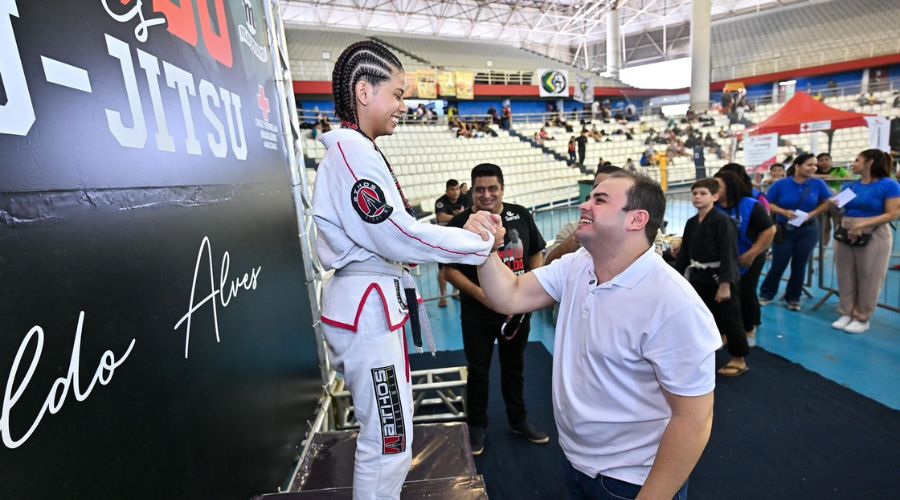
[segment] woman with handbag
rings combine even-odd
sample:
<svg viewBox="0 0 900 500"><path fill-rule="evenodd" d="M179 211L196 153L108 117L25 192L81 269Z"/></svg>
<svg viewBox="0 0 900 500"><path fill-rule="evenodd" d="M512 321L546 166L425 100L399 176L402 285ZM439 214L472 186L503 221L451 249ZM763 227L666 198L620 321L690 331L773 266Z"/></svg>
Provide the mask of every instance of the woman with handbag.
<svg viewBox="0 0 900 500"><path fill-rule="evenodd" d="M775 215L775 220L781 234L777 236L773 249L772 263L760 289L759 304L764 306L772 302L777 294L782 276L788 265L791 264L791 273L784 296L789 310L799 311L805 268L809 258L819 239L821 229L817 216L827 210L832 193L824 181L813 177L818 166L815 155L807 153L798 156L793 163L794 175L781 180L772 185L767 194L769 199L771 213ZM800 226L788 223L799 216L798 211L806 212L806 219Z"/></svg>
<svg viewBox="0 0 900 500"><path fill-rule="evenodd" d="M831 325L848 333L862 333L869 329L869 320L876 308L878 296L884 283L893 244L892 234L889 223L900 218L900 184L889 176L890 159L888 154L876 149L869 149L859 153L852 166L853 173L860 176L859 180L847 186L856 196L843 207L844 215L840 227L835 229L835 261L840 299L838 310L842 316Z"/></svg>

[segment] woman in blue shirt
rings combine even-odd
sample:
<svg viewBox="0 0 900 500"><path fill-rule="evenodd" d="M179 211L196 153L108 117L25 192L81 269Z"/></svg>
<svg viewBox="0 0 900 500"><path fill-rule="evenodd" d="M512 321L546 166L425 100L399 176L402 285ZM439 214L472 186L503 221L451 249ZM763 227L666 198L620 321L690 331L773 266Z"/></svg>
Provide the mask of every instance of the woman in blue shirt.
<svg viewBox="0 0 900 500"><path fill-rule="evenodd" d="M817 169L816 156L808 153L799 155L793 162L794 175L773 184L767 194L769 199L771 212L783 231L783 238L773 246L773 256L772 263L760 290L759 304L763 306L773 301L778 291L782 275L790 262L791 273L784 296L790 310L799 311L805 267L812 252L819 240L820 228L817 217L829 207L828 201L832 193L824 181L813 177ZM786 223L797 217L796 210L808 213L808 219L799 227Z"/></svg>
<svg viewBox="0 0 900 500"><path fill-rule="evenodd" d="M857 196L843 207L845 214L840 225L847 230L849 242L835 241L835 259L840 297L839 310L841 317L832 324L833 328L843 330L848 333L862 333L869 329L869 320L877 305L877 299L884 282L893 245L892 233L888 223L900 218L900 184L889 176L890 159L886 153L876 149L861 151L852 165L852 172L860 176L860 180L846 186ZM862 246L856 246L861 238L869 241Z"/></svg>

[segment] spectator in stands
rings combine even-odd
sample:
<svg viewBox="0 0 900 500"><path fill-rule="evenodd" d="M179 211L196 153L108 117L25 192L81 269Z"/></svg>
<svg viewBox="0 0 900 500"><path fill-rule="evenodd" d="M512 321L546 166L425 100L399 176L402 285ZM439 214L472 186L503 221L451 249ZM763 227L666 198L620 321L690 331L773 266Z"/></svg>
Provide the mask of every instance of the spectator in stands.
<svg viewBox="0 0 900 500"><path fill-rule="evenodd" d="M434 207L435 220L438 225L446 226L453 217L463 212L471 206L468 202L467 198L461 195L459 182L455 179L450 179L446 182L445 189L445 194L436 200ZM443 264L438 263L438 280L440 296L438 307L443 308L447 306L447 295L446 288L447 284Z"/></svg>
<svg viewBox="0 0 900 500"><path fill-rule="evenodd" d="M502 123L500 117L499 117L496 109L492 106L488 109L487 113L492 124L493 123L500 123L502 129Z"/></svg>
<svg viewBox="0 0 900 500"><path fill-rule="evenodd" d="M542 145L543 141L550 140L555 140L555 138L549 135L549 134L544 127L541 127L540 132L539 130L538 135L539 137Z"/></svg>
<svg viewBox="0 0 900 500"><path fill-rule="evenodd" d="M791 273L784 297L789 310L797 311L801 309L800 300L805 272L805 267L812 252L819 240L820 227L817 216L828 209L831 191L823 181L813 177L816 170L816 157L809 153L798 155L793 164L795 170L794 175L774 183L769 190L770 211L776 215L776 221L780 235L776 235L771 266L760 290L759 302L761 306L771 303L777 294L782 276L788 265L791 264ZM787 222L797 219L792 225Z"/></svg>
<svg viewBox="0 0 900 500"><path fill-rule="evenodd" d="M579 249L580 245L578 241L575 237L575 232L579 226L577 221L563 225L557 235L554 243L547 247L547 252L545 260L545 264L549 264L553 261L569 253L571 253ZM593 181L592 189L605 180L612 174L623 169L615 166L606 166L598 165L598 169Z"/></svg>
<svg viewBox="0 0 900 500"><path fill-rule="evenodd" d="M876 308L879 294L884 283L893 246L893 238L890 223L900 218L900 184L890 177L890 155L876 149L868 149L859 154L852 165L853 173L860 176L859 180L846 187L857 196L844 206L845 214L840 223L841 229L835 233L835 266L837 270L840 300L838 310L842 316L831 325L848 333L863 333L869 329L869 320Z"/></svg>
<svg viewBox="0 0 900 500"><path fill-rule="evenodd" d="M688 220L685 227L681 246L674 263L675 269L687 279L713 315L720 334L727 338L727 346L732 358L717 372L722 376L737 377L749 370L745 358L749 351L742 320L737 284L739 279L737 237L735 226L726 214L714 207L718 199L719 183L714 179L702 179L695 182L691 189L693 205L699 212Z"/></svg>
<svg viewBox="0 0 900 500"><path fill-rule="evenodd" d="M625 119L626 121L631 122L640 121L640 116L636 113L636 109L632 103L626 108Z"/></svg>
<svg viewBox="0 0 900 500"><path fill-rule="evenodd" d="M767 192L769 188L773 183L785 178L785 166L781 163L774 163L770 168L768 177L764 179L761 186L763 191Z"/></svg>
<svg viewBox="0 0 900 500"><path fill-rule="evenodd" d="M471 207L473 203L472 197L472 193L467 183L464 182L460 184L460 196L466 200L466 206Z"/></svg>
<svg viewBox="0 0 900 500"><path fill-rule="evenodd" d="M761 316L757 290L767 251L773 242L776 230L768 212L758 200L753 198L740 176L733 172L720 170L714 176L719 185L719 197L716 206L734 220L737 228L737 236L738 262L740 274L739 289L743 325L750 346L755 345L756 329L761 323Z"/></svg>
<svg viewBox="0 0 900 500"><path fill-rule="evenodd" d="M627 158L626 162L624 166L624 169L629 171L632 172L637 172L637 170L631 158Z"/></svg>
<svg viewBox="0 0 900 500"><path fill-rule="evenodd" d="M653 163L652 154L646 149L642 154L639 163L641 167L650 167Z"/></svg>
<svg viewBox="0 0 900 500"><path fill-rule="evenodd" d="M897 95L894 99L892 104L892 108L900 108L900 95Z"/></svg>
<svg viewBox="0 0 900 500"><path fill-rule="evenodd" d="M571 166L575 165L577 163L576 156L576 141L575 136L571 136L569 140L567 145L568 159L568 165Z"/></svg>
<svg viewBox="0 0 900 500"><path fill-rule="evenodd" d="M474 455L480 455L484 451L485 432L488 421L487 410L490 366L495 340L498 345L501 375L501 384L510 431L536 444L549 443L549 436L528 422L523 395L523 382L524 354L530 329L530 314L511 316L497 313L480 286L476 267L466 265L447 265L446 278L461 291L461 314L463 341L468 367L466 401L471 446ZM543 250L546 245L529 211L523 206L503 202L504 182L502 171L498 165L484 163L474 167L471 175L475 193L475 207L458 215L448 223L453 227L463 227L473 212L486 211L499 216L506 231L506 237L496 253L501 262L514 273L520 275L544 265Z"/></svg>
<svg viewBox="0 0 900 500"><path fill-rule="evenodd" d="M511 129L512 117L512 112L510 103L503 106L501 121L500 119L501 129L509 131Z"/></svg>
<svg viewBox="0 0 900 500"><path fill-rule="evenodd" d="M583 167L585 163L587 140L588 142L587 133L587 129L583 128L580 134L576 139L577 146L578 152L578 164Z"/></svg>
<svg viewBox="0 0 900 500"><path fill-rule="evenodd" d="M578 236L585 248L524 276L515 276L494 256L477 270L490 301L509 313L531 311L559 303L553 373L553 403L569 498L687 498L687 480L708 440L712 423L714 375L714 352L721 344L710 312L682 278L651 250L653 235L657 233L666 206L661 186L646 177L619 172L595 188L590 201L582 204ZM470 220L489 226L482 213Z"/></svg>
<svg viewBox="0 0 900 500"><path fill-rule="evenodd" d="M827 86L829 93L829 97L834 97L839 96L839 92L837 83L833 80L829 80L827 84Z"/></svg>

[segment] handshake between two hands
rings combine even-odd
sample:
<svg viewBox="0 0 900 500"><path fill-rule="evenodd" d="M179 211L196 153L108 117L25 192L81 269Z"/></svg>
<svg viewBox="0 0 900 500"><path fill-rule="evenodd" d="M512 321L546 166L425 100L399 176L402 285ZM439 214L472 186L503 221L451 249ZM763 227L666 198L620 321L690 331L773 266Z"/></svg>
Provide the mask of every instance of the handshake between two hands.
<svg viewBox="0 0 900 500"><path fill-rule="evenodd" d="M491 235L494 239L492 251L496 250L503 245L506 231L502 225L502 221L499 215L484 211L479 211L471 214L464 226L465 229L481 236L484 241L488 240Z"/></svg>

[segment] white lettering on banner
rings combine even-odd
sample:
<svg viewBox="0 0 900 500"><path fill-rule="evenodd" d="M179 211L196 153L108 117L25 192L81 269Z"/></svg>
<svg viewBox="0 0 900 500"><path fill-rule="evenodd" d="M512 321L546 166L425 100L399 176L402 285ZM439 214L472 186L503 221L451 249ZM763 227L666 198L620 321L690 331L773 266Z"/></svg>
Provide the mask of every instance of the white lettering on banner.
<svg viewBox="0 0 900 500"><path fill-rule="evenodd" d="M142 1L138 0L130 11L123 14L117 14L112 11L108 5L106 0L101 0L101 3L108 14L115 20L121 23L125 23L130 21L137 16L140 21L135 28L134 33L137 40L141 42L146 42L148 38L148 28L157 25L166 24L166 19L162 17L147 19L144 16L142 10ZM122 2L124 5L128 2Z"/></svg>
<svg viewBox="0 0 900 500"><path fill-rule="evenodd" d="M133 349L136 339L132 339L124 354L117 359L111 351L107 350L101 355L99 363L92 379L86 390L81 391L80 374L80 348L85 312L80 311L68 371L65 377L60 377L53 383L44 403L25 434L17 439L12 436L11 425L11 411L28 387L42 354L44 342L44 330L39 326L34 326L23 339L15 356L5 388L0 419L0 432L4 445L11 449L21 446L35 431L46 413L56 414L60 411L71 388L77 401L82 402L88 398L98 381L104 386L109 384L116 368L123 364ZM27 371L16 386L16 381L20 363L31 342L35 338L36 345Z"/></svg>
<svg viewBox="0 0 900 500"><path fill-rule="evenodd" d="M157 150L165 152L176 152L175 139L170 135L158 78L164 73L167 86L178 93L185 129L185 150L192 155L202 155L201 143L197 138L191 105L197 97L197 87L201 90L199 97L205 118L216 132L217 139L212 133L207 133L208 145L216 158L226 158L228 147L221 119L212 110L221 108L220 101L224 104L231 148L235 158L239 160L247 160L247 147L241 112L241 101L238 95L202 79L196 87L192 73L162 60L162 72L157 57L137 49L138 61L146 76L157 130L156 137ZM106 108L108 128L121 146L139 149L146 147L147 127L137 83L137 79L129 44L105 34L109 54L119 60L121 67L133 125L125 127L121 112ZM208 103L212 97L213 107Z"/></svg>
<svg viewBox="0 0 900 500"><path fill-rule="evenodd" d="M189 154L197 155L201 154L200 144L196 137L190 102L187 95L196 96L193 76L188 72L169 63L164 61L163 66L165 70L167 84L170 88L177 89L180 99L184 123L187 136L185 140L186 149Z"/></svg>
<svg viewBox="0 0 900 500"><path fill-rule="evenodd" d="M214 138L213 133L207 133L208 144L214 156L218 158L224 158L227 154L228 148L222 123L212 110L210 104L211 99L215 108L220 108L220 102L217 91L211 83L205 80L201 80L198 88L204 115L215 130L218 138Z"/></svg>
<svg viewBox="0 0 900 500"><path fill-rule="evenodd" d="M172 152L176 151L174 139L169 133L167 120L162 102L159 80L160 72L158 61L156 57L138 49L138 56L139 64L145 73L150 92L151 102L157 126L157 131L155 135L157 147L158 151Z"/></svg>
<svg viewBox="0 0 900 500"><path fill-rule="evenodd" d="M261 266L251 269L250 273L244 273L240 279L228 281L230 262L230 256L228 251L224 252L220 269L218 288L216 288L210 239L205 235L198 250L189 302L189 308L186 314L182 316L174 326L174 330L178 330L181 325L186 322L185 340L185 358L188 359L192 315L209 302L211 302L214 327L216 341L220 342L216 297L223 308L227 308L233 298L237 297L241 290L253 290L257 289L258 277L262 268ZM205 256L208 262L210 293L199 302L195 302L197 283L200 266ZM230 285L226 292L226 284Z"/></svg>
<svg viewBox="0 0 900 500"><path fill-rule="evenodd" d="M137 85L133 62L128 44L107 34L105 36L108 52L112 56L119 59L124 79L125 88L133 121L133 127L129 128L123 124L120 112L106 109L107 120L109 129L121 146L135 148L143 148L146 142L147 134L146 126Z"/></svg>
<svg viewBox="0 0 900 500"><path fill-rule="evenodd" d="M35 121L35 115L12 25L11 16L19 17L15 0L0 0L0 81L4 87L7 97L7 102L0 107L0 134L9 134L23 136L27 135Z"/></svg>

